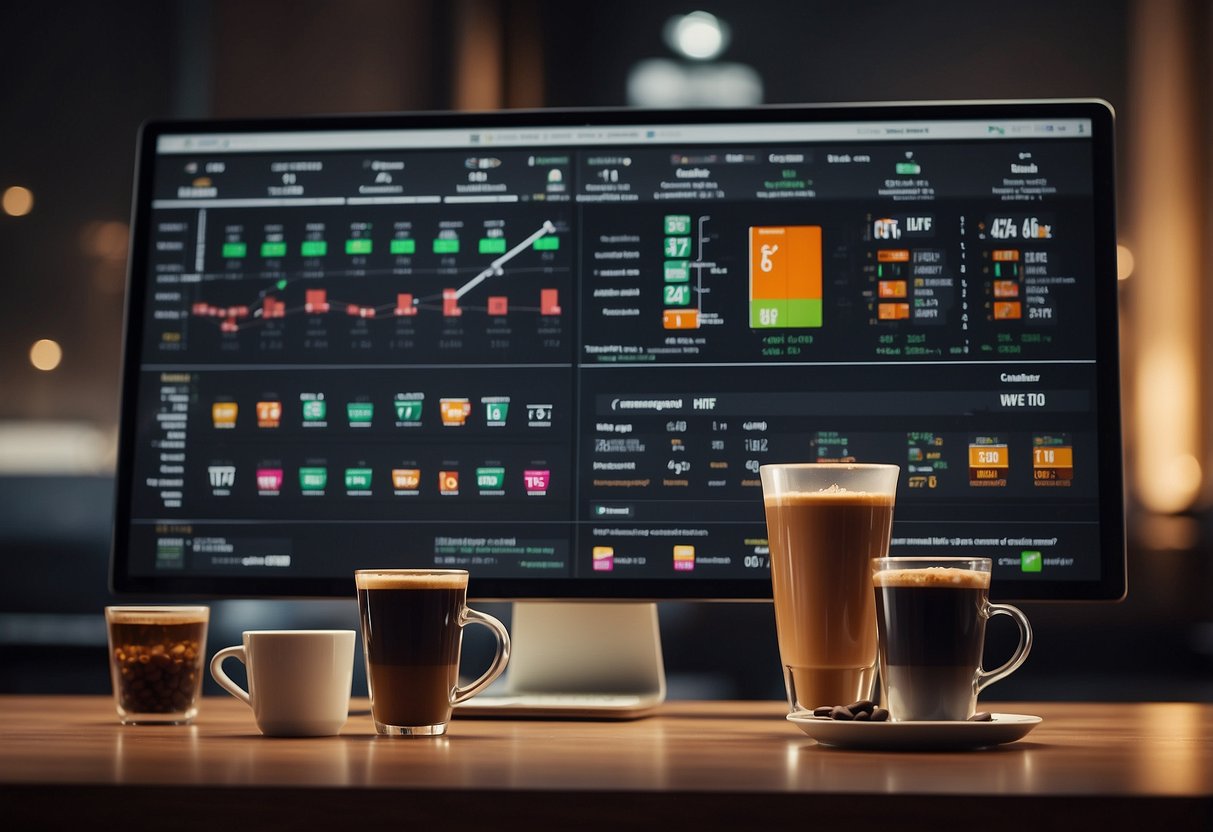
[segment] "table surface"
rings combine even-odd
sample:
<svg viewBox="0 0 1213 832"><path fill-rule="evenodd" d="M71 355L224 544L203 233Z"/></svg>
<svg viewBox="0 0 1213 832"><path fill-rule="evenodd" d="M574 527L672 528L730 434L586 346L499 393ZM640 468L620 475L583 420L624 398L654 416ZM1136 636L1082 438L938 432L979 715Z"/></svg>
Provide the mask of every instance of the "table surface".
<svg viewBox="0 0 1213 832"><path fill-rule="evenodd" d="M532 826L540 819L587 829L695 820L701 828L736 828L761 821L778 825L810 812L820 819L887 818L910 811L925 821L973 824L972 810L982 813L982 829L1022 827L1030 804L1048 803L1054 821L1125 820L1133 816L1213 829L1213 706L1188 703L1091 704L1059 703L982 704L993 711L1041 715L1044 721L1021 742L982 751L913 753L846 751L818 745L785 720L783 702L671 702L650 718L629 722L456 719L444 739L377 738L364 700L354 700L353 714L338 738L268 739L258 735L250 710L232 698L206 698L192 726L120 726L108 697L0 697L0 803L32 829L51 806L58 825L76 815L95 819L129 802L181 814L174 828L201 828L232 812L263 812L262 828L286 828L304 818L316 825L357 810L364 821L400 819L404 804L417 819L449 812L501 828ZM193 800L190 813L180 813L180 801L201 795L223 800Z"/></svg>

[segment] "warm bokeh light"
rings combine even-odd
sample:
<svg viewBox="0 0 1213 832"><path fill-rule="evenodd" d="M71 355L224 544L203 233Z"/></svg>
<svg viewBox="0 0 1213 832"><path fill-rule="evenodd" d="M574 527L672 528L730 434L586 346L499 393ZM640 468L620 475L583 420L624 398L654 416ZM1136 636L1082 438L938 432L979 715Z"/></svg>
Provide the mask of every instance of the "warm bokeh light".
<svg viewBox="0 0 1213 832"><path fill-rule="evenodd" d="M1126 245L1120 244L1117 247L1117 262L1118 280L1123 281L1127 279L1132 275L1135 264L1134 254Z"/></svg>
<svg viewBox="0 0 1213 832"><path fill-rule="evenodd" d="M39 370L46 371L54 370L60 365L62 358L62 348L56 341L48 339L40 339L32 345L29 355L31 364Z"/></svg>
<svg viewBox="0 0 1213 832"><path fill-rule="evenodd" d="M34 200L32 191L22 186L10 186L4 192L0 204L6 214L16 217L27 215L32 211Z"/></svg>
<svg viewBox="0 0 1213 832"><path fill-rule="evenodd" d="M129 228L125 222L117 221L93 221L86 224L81 232L80 240L83 251L89 256L103 260L120 261L126 257L127 252Z"/></svg>

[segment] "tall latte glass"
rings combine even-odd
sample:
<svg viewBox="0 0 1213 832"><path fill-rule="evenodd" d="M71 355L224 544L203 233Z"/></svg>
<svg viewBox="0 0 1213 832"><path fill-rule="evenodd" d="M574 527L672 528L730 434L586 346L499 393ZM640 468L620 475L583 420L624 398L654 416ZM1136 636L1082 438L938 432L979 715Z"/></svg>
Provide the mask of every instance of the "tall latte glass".
<svg viewBox="0 0 1213 832"><path fill-rule="evenodd" d="M767 523L777 634L789 705L793 713L824 705L845 704L872 697L877 659L877 635L871 575L871 559L887 555L899 468L894 464L769 464L760 468Z"/></svg>
<svg viewBox="0 0 1213 832"><path fill-rule="evenodd" d="M504 625L493 617L466 607L469 572L462 570L418 569L356 570L356 584L373 718L379 734L402 736L436 736L445 734L453 706L472 697L489 685L506 667L510 653L510 638ZM469 686L457 685L463 627L470 623L480 624L493 631L498 641L498 651L489 669Z"/></svg>

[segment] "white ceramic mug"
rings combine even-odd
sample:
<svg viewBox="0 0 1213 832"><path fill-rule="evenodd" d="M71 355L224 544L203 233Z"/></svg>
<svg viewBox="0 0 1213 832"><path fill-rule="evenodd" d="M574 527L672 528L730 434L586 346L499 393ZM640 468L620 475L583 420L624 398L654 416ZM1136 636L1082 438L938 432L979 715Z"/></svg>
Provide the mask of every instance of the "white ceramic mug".
<svg viewBox="0 0 1213 832"><path fill-rule="evenodd" d="M220 686L252 708L259 729L265 736L328 736L338 734L347 719L351 691L355 638L354 630L298 630L294 631L244 631L243 644L226 648L216 653L210 664L212 676ZM247 692L229 678L222 668L223 661L233 657L239 659L247 668L249 687Z"/></svg>

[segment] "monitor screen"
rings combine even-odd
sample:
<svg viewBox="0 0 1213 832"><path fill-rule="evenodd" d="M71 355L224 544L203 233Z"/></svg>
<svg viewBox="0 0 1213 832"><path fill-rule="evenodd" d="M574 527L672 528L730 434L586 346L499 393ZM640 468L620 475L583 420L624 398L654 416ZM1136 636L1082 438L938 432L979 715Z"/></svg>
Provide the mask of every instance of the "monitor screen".
<svg viewBox="0 0 1213 832"><path fill-rule="evenodd" d="M141 132L129 281L113 584L120 591L238 595L350 595L355 567L467 567L475 596L517 598L770 598L768 555L758 466L774 461L894 462L900 465L892 553L993 557L995 595L1032 599L1120 598L1124 585L1111 110L1099 101L805 107L696 112L563 111L148 123Z"/></svg>

